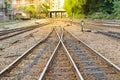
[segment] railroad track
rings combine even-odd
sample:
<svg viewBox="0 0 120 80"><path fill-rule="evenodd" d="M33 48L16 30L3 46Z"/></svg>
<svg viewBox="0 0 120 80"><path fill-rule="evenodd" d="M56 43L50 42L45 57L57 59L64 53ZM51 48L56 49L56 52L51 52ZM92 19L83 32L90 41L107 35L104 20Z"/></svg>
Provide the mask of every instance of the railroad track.
<svg viewBox="0 0 120 80"><path fill-rule="evenodd" d="M4 69L0 72L0 80L34 80L38 79L39 76L43 69L45 65L45 64L51 55L51 54L54 50L55 47L59 41L60 40L56 37L58 37L54 28L53 28L51 32L44 38L42 39L27 51L9 65Z"/></svg>
<svg viewBox="0 0 120 80"><path fill-rule="evenodd" d="M4 30L0 31L0 36L1 36L11 33L20 31L30 29L36 27L36 25L31 26L25 27L12 29L6 30Z"/></svg>
<svg viewBox="0 0 120 80"><path fill-rule="evenodd" d="M75 63L77 66L80 72L84 79L85 80L120 80L120 68L115 65L112 63L106 58L96 51L92 49L82 41L76 37L76 36L69 32L65 30L63 39L64 41L64 43L67 48L68 52L70 52L70 54L75 62Z"/></svg>
<svg viewBox="0 0 120 80"><path fill-rule="evenodd" d="M39 78L39 80L82 80L82 77L77 68L76 65L73 60L66 48L62 40L60 39L62 38L63 34L62 35L61 31L58 33L57 31L57 35L59 35L61 32L61 37L59 36L58 36L59 38L60 40L57 46L52 54L49 59L44 68L44 69L41 74ZM63 29L60 29L61 27L58 29L61 30ZM57 28L56 30L58 30Z"/></svg>
<svg viewBox="0 0 120 80"><path fill-rule="evenodd" d="M53 29L50 34L40 41L33 47L26 52L20 57L15 61L7 67L7 68L0 72L0 79L3 80L9 79L18 80L37 80L35 79L42 80L119 80L120 78L120 68L115 65L99 53L96 51L92 49L79 39L71 33L65 30L64 32L63 29L53 28ZM57 30L63 30L58 32ZM55 38L58 37L59 39ZM41 43L41 45L38 44Z"/></svg>
<svg viewBox="0 0 120 80"><path fill-rule="evenodd" d="M99 33L107 36L110 37L118 39L120 39L120 33L118 32L109 31L107 32L99 31L95 33Z"/></svg>
<svg viewBox="0 0 120 80"><path fill-rule="evenodd" d="M19 28L7 30L0 31L0 40L2 40L16 35L29 31L37 28L48 24L43 24L41 25L34 25L26 27Z"/></svg>
<svg viewBox="0 0 120 80"><path fill-rule="evenodd" d="M63 45L60 43L56 51L51 59L51 60L45 72L44 71L44 75L39 78L39 80L79 80L79 78L73 66L73 65L70 60L67 54L66 55L66 51L64 49Z"/></svg>
<svg viewBox="0 0 120 80"><path fill-rule="evenodd" d="M55 26L55 28L57 32L55 33L59 33L58 34L56 34L60 36L62 33L62 26L60 24L59 26ZM59 37L59 39L60 39L60 38Z"/></svg>
<svg viewBox="0 0 120 80"><path fill-rule="evenodd" d="M38 26L36 25L32 26L26 27L21 28L13 29L0 31L0 40L1 40L14 36L28 31L32 30L36 28L38 28Z"/></svg>

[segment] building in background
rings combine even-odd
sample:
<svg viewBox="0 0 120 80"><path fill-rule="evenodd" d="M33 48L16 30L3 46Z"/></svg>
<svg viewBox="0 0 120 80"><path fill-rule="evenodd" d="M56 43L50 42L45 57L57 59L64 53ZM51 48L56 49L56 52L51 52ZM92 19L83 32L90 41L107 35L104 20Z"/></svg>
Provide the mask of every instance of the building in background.
<svg viewBox="0 0 120 80"><path fill-rule="evenodd" d="M40 6L40 0L11 0L11 7L17 10L19 10L17 9L21 6L25 6L34 5L37 11L39 4Z"/></svg>
<svg viewBox="0 0 120 80"><path fill-rule="evenodd" d="M4 0L0 0L0 19L3 20L11 20L15 19L15 15L18 13L23 14L23 11L21 11L20 12L19 7L23 6L27 6L34 5L35 9L35 10L39 12L41 7L41 3L40 0L7 0L7 13L5 13L5 5ZM5 14L6 14L6 15L5 16Z"/></svg>
<svg viewBox="0 0 120 80"><path fill-rule="evenodd" d="M27 6L34 5L37 12L38 11L39 11L41 3L40 4L40 0L12 0L11 5L12 10L13 9L15 13L20 10L17 9L22 6Z"/></svg>
<svg viewBox="0 0 120 80"><path fill-rule="evenodd" d="M5 21L9 19L7 14L8 10L5 8L5 5L4 0L0 0L0 21Z"/></svg>
<svg viewBox="0 0 120 80"><path fill-rule="evenodd" d="M67 15L65 10L63 9L64 1L65 0L50 0L50 15L51 19L53 17L61 17L61 18L66 16Z"/></svg>
<svg viewBox="0 0 120 80"><path fill-rule="evenodd" d="M63 4L64 0L6 0L8 1L7 4L7 14L5 11L5 7L4 0L0 0L0 19L5 20L10 19L8 20L12 20L15 19L15 15L18 13L24 14L23 13L23 12L19 10L19 7L24 6L34 5L37 12L40 13L42 9L41 7L43 2L44 3L45 3L49 5L50 7L50 15L55 15L53 16L58 15L62 14L60 15L62 15L64 11L65 12L63 8ZM8 15L5 15L6 14Z"/></svg>
<svg viewBox="0 0 120 80"><path fill-rule="evenodd" d="M53 10L63 9L63 6L62 8L63 4L62 5L61 0L51 0L50 3L50 9Z"/></svg>
<svg viewBox="0 0 120 80"><path fill-rule="evenodd" d="M3 9L3 0L0 0L0 20L2 20L4 16Z"/></svg>
<svg viewBox="0 0 120 80"><path fill-rule="evenodd" d="M50 10L63 10L63 8L64 0L41 0L41 3L45 3L49 5L50 6Z"/></svg>
<svg viewBox="0 0 120 80"><path fill-rule="evenodd" d="M50 1L52 0L41 0L41 3L45 3L49 5L50 7Z"/></svg>

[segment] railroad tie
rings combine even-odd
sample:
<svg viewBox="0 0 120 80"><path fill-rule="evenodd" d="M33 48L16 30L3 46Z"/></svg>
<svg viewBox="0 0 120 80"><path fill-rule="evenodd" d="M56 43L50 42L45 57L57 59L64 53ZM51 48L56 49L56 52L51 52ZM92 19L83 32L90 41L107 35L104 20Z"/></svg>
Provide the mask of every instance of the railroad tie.
<svg viewBox="0 0 120 80"><path fill-rule="evenodd" d="M85 72L85 73L93 75L92 74L96 75L94 74L115 74L115 72L113 71L91 71L89 72Z"/></svg>
<svg viewBox="0 0 120 80"><path fill-rule="evenodd" d="M88 69L100 68L107 68L109 66L86 66L83 68Z"/></svg>

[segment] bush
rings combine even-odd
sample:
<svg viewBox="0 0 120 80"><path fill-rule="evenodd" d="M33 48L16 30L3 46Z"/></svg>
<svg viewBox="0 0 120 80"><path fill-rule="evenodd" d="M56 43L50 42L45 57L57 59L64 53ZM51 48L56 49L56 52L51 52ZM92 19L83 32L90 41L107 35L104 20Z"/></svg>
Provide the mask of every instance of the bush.
<svg viewBox="0 0 120 80"><path fill-rule="evenodd" d="M113 5L114 11L115 16L116 14L115 19L120 19L120 1L116 0L114 2L114 7Z"/></svg>
<svg viewBox="0 0 120 80"><path fill-rule="evenodd" d="M21 16L20 14L16 14L15 16L15 20L20 20Z"/></svg>
<svg viewBox="0 0 120 80"><path fill-rule="evenodd" d="M117 14L115 18L116 19L120 19L120 14Z"/></svg>
<svg viewBox="0 0 120 80"><path fill-rule="evenodd" d="M85 15L83 14L76 14L75 13L74 18L85 18Z"/></svg>
<svg viewBox="0 0 120 80"><path fill-rule="evenodd" d="M36 9L35 11L35 6L34 5L30 5L28 6L23 6L19 7L19 11L20 10L26 13L30 14L31 19L32 18L35 18L37 14Z"/></svg>
<svg viewBox="0 0 120 80"><path fill-rule="evenodd" d="M110 15L106 13L101 12L97 12L92 14L91 14L87 16L88 18L97 19L110 19Z"/></svg>

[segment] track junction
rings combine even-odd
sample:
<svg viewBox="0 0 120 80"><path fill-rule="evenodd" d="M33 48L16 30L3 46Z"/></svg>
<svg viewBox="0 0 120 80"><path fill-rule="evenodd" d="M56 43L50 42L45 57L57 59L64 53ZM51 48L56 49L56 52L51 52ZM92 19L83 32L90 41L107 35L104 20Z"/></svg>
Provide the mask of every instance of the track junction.
<svg viewBox="0 0 120 80"><path fill-rule="evenodd" d="M33 46L20 56L19 57L0 72L0 80L37 80L35 79L42 80L119 80L120 78L120 68L116 66L116 65L112 63L105 57L95 50L90 47L76 36L70 32L63 28L63 26L53 26L49 34L40 40Z"/></svg>

